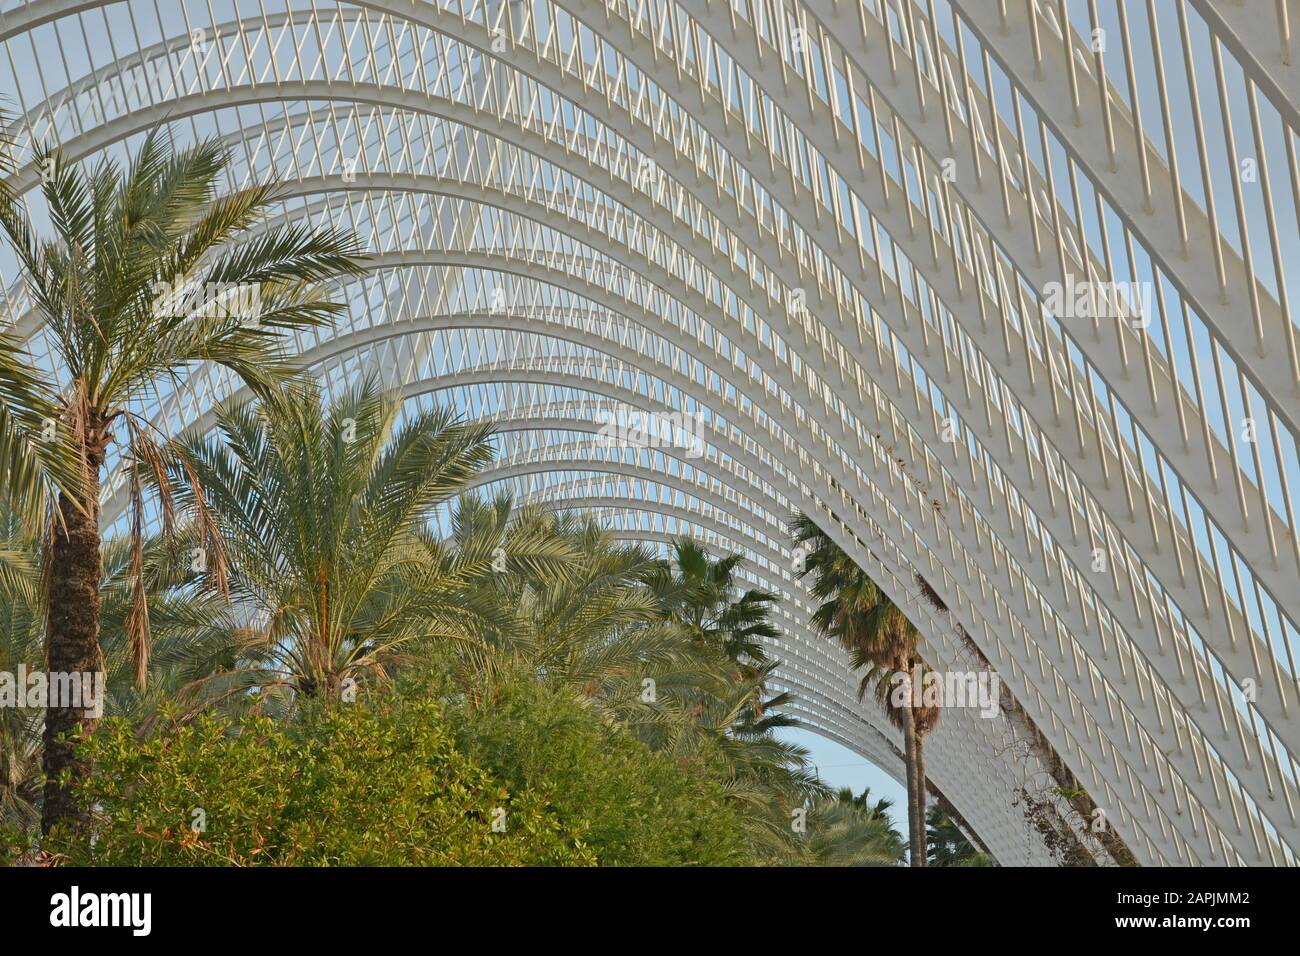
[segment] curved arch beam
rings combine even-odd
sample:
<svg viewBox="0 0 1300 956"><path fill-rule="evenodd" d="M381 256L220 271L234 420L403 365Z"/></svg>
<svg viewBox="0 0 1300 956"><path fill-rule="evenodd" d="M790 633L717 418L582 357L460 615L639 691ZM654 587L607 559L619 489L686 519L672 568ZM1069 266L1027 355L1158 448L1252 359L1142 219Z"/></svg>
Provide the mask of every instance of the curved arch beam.
<svg viewBox="0 0 1300 956"><path fill-rule="evenodd" d="M961 778L966 778L970 757L983 764L990 753L997 753L999 742L985 734L972 734L964 730L966 724L979 719L961 711L950 713L930 741L928 751L939 768L932 777L941 790L947 787L963 795L959 805L964 816L969 808L979 823L973 823L982 839L991 839L998 850L995 855L1002 861L1047 863L1051 856L1038 846L1025 857L1023 823L1015 814L1004 811L1014 802L1015 777L1008 781L1002 776L997 786L987 787L976 769L974 777L960 780L960 787L952 788ZM548 499L559 505L576 500L589 507L618 507L625 510L651 511L711 530L723 540L736 542L736 528L662 503L629 503L620 499L560 498L539 492L537 500ZM897 754L897 743L884 730L888 725L881 717L865 717L865 723L886 740ZM837 701L826 700L832 707L842 709L844 694L853 699L852 681L841 680L844 689ZM864 721L863 713L850 705L848 713ZM782 682L798 685L800 677L783 676ZM533 468L552 468L553 462L537 461ZM642 537L646 532L628 532L629 536ZM817 639L805 636L805 640L816 646ZM990 821L990 810L994 806L1003 812L993 811ZM653 476L655 472L645 471L646 476ZM841 678L848 674L846 670L841 672ZM749 542L745 548L754 548Z"/></svg>
<svg viewBox="0 0 1300 956"><path fill-rule="evenodd" d="M1087 633L1087 617L1082 617L1082 621L1084 625L1084 633ZM1123 682L1123 677L1122 670L1118 672L1121 674L1121 685ZM1102 637L1101 642L1102 648L1104 648L1104 637ZM1160 644L1160 640L1158 640L1158 634L1156 644ZM1069 597L1065 597L1066 602L1069 602ZM1101 659L1106 659L1103 655ZM1013 537L1013 542L1015 539ZM1149 722L1148 725L1149 728Z"/></svg>
<svg viewBox="0 0 1300 956"><path fill-rule="evenodd" d="M477 29L476 25L467 25L463 22L456 23L455 18L451 18L449 23L446 14L441 14L441 17L411 17L411 22L416 22L429 27L449 36L454 36L455 39L462 43L466 43L470 46L486 53L489 48L490 36L486 34L486 27L481 27L482 37L473 32ZM1286 595L1289 589L1282 589L1274 588L1274 594L1286 603ZM386 10L387 8L382 4L362 4L375 9ZM1115 563L1118 567L1125 563L1122 554L1117 554ZM1084 488L1090 488L1094 485L1091 480L1084 480L1083 483ZM646 71L657 78L661 78L652 68ZM409 15L405 12L395 12L396 16L405 17ZM1191 606L1188 602L1184 601L1182 603L1184 607ZM537 82L547 82L547 78L543 77ZM538 73L530 73L534 78L538 78ZM1217 629L1212 627L1207 629L1212 633ZM1182 571L1179 567L1179 578L1182 579ZM1265 563L1259 566L1265 568L1269 565ZM559 82L563 82L563 75L560 75ZM911 342L911 346L915 352L915 345ZM1104 449L1102 449L1102 460L1104 460ZM1231 529L1232 525L1230 522L1226 527ZM1209 568L1210 574L1213 574L1213 568ZM1088 458L1085 454L1083 458L1087 462ZM1104 484L1109 486L1109 478ZM1109 547L1109 540L1104 543ZM989 406L985 401L985 409ZM1236 670L1233 666L1229 670ZM628 130L623 130L624 135ZM459 25L459 31L455 30ZM1297 551L1297 555L1300 555L1300 551ZM916 261L923 261L923 259L919 259ZM909 233L910 231L910 221L909 223ZM1031 482L1032 480L1032 470L1031 472ZM603 119L607 120L608 116ZM1154 540L1158 540L1157 536Z"/></svg>
<svg viewBox="0 0 1300 956"><path fill-rule="evenodd" d="M929 548L931 547L931 544L929 540L927 540L926 547ZM906 497L906 493L904 491L904 497ZM933 551L930 553L934 553Z"/></svg>
<svg viewBox="0 0 1300 956"><path fill-rule="evenodd" d="M1295 37L1286 33L1287 28L1294 33L1300 25L1292 20L1284 25L1281 19L1286 9L1285 2L1274 5L1277 18L1271 18L1244 4L1217 2L1213 0L1190 0L1212 31L1228 46L1239 65L1261 89L1292 131L1300 131L1300 63L1292 49Z"/></svg>
<svg viewBox="0 0 1300 956"><path fill-rule="evenodd" d="M1160 637L1157 634L1155 643L1157 646L1161 644ZM1087 617L1082 618L1084 624L1087 624ZM1066 596L1063 600L1069 603L1069 597ZM1087 628L1084 628L1083 634L1087 636ZM1017 538L1011 538L1011 540L1016 541L1019 539ZM1104 637L1101 638L1102 644L1104 644ZM1058 601L1062 600L1062 598L1056 598L1057 602ZM1240 669L1239 672L1243 672ZM1121 679L1121 684L1123 683ZM1183 679L1186 680L1186 678ZM1063 589L1063 584L1062 587Z"/></svg>
<svg viewBox="0 0 1300 956"><path fill-rule="evenodd" d="M1114 125L1114 158L1108 155L1107 139L1096 134L1104 125L1100 107L1102 92L1095 74L1069 68L1063 44L1051 40L1034 45L1023 6L1007 18L1005 32L988 6L957 0L954 5L966 23L1097 188L1106 195L1112 208L1210 327L1218 333L1219 343L1256 382L1294 433L1300 433L1300 355L1282 343L1294 343L1296 336L1285 331L1289 321L1268 289L1251 274L1242 258L1228 245L1222 251L1227 290L1255 289L1248 301L1239 291L1235 303L1220 294L1212 249L1214 235L1209 219L1190 196L1182 194L1188 239L1185 248L1165 209L1157 209L1145 199L1134 130L1123 109L1111 109L1109 119ZM1177 195L1173 178L1157 152L1154 162L1145 163L1154 194L1161 197ZM1240 312L1248 303L1258 305L1258 343L1255 349L1242 348ZM1066 30L1072 50L1085 45L1070 26ZM1067 73L1078 86L1077 102L1066 87ZM1042 50L1042 67L1033 63L1034 49ZM1122 104L1122 97L1107 90L1107 98Z"/></svg>

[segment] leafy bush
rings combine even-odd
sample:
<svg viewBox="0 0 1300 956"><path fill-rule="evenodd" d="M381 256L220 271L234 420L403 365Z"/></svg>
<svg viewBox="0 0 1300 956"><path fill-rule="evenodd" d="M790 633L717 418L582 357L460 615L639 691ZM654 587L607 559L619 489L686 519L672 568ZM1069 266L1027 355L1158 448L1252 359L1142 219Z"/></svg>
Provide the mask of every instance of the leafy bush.
<svg viewBox="0 0 1300 956"><path fill-rule="evenodd" d="M741 817L719 783L699 762L687 762L656 752L621 729L605 722L586 702L571 693L523 681L499 689L485 705L456 711L458 744L510 788L541 794L566 828L594 851L601 865L669 866L742 864L748 862Z"/></svg>
<svg viewBox="0 0 1300 956"><path fill-rule="evenodd" d="M591 865L595 855L569 832L536 792L504 788L455 745L441 706L427 699L359 704L307 715L291 725L277 724L264 717L249 717L240 725L209 717L139 739L125 721L106 721L88 747L97 769L83 796L96 810L93 841L58 832L44 846L79 865Z"/></svg>
<svg viewBox="0 0 1300 956"><path fill-rule="evenodd" d="M83 798L94 810L93 841L58 831L42 847L77 865L724 865L748 863L742 820L717 779L700 764L658 753L607 721L574 694L524 682L506 685L485 705L454 707L425 698L397 698L308 712L291 724L253 715L238 723L209 716L140 738L126 720L107 719L86 747L97 768Z"/></svg>

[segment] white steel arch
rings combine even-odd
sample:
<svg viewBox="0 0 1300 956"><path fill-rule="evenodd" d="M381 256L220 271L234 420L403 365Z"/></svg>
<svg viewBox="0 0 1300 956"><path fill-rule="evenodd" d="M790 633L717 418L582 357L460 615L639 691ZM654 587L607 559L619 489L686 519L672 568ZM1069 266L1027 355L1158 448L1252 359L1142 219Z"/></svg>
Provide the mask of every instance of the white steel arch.
<svg viewBox="0 0 1300 956"><path fill-rule="evenodd" d="M902 604L920 572L952 610L909 605L935 664L986 659L1142 863L1294 863L1300 843L1297 788L1300 539L1295 518L1300 381L1294 290L1300 213L1289 2L1278 4L1278 33L1261 49L1259 27L1202 0L1177 0L1169 13L1112 0L996 5L948 0L614 0L446 0L440 4L263 2L256 16L166 11L152 0L0 2L0 37L22 114L19 147L53 135L75 156L91 156L156 123L227 137L244 159L240 174L284 177L284 213L356 227L382 276L346 287L353 313L334 338L299 340L305 361L336 377L380 356L399 361L401 383L485 380L566 383L668 409L687 398L734 451L717 479L739 488L754 476L817 516ZM232 384L202 371L154 412L169 429L203 417ZM480 346L524 351L463 364L421 315L440 315ZM1097 316L1114 282L1151 289L1135 324ZM486 313L509 337L483 339L483 275L510 289L512 314ZM1000 859L1012 852L1004 816L968 818ZM1087 316L1066 315L1049 287L1086 277ZM36 332L8 261L0 260L7 313ZM536 436L570 433L580 422L540 406ZM955 750L943 772L973 787ZM517 468L556 465L539 445ZM453 288L459 308L424 306ZM747 536L743 547L762 551L771 535ZM24 190L38 181L29 167L15 181Z"/></svg>
<svg viewBox="0 0 1300 956"><path fill-rule="evenodd" d="M686 494L722 512L739 510L746 519L729 518L725 527L751 557L767 553L760 565L781 575L780 590L798 604L801 591L794 586L789 549L775 521L790 508L789 500L774 491L764 491L763 464L735 444L728 433L706 428L702 439L709 444L699 459L681 462L694 476L684 474L681 467L655 470L653 456L638 465L627 461L627 453L591 449L589 456L552 459L548 456L572 451L570 447L535 444L498 465L483 480L501 481L504 477L534 475L544 464L560 477L595 468L605 476L626 475L645 481L655 476L671 481L674 494ZM1043 862L1046 858L1037 834L1024 834L1024 821L1012 805L1016 789L1047 778L1035 757L1014 746L1019 729L954 712L950 720L953 741L964 740L960 763L971 775L966 786L983 789L976 781L999 781L996 790L978 799L967 793L953 801L1004 862ZM521 401L515 391L485 413L504 431L529 427L553 434L599 429L597 402L572 397L575 392L591 389L615 396L620 405L657 406L635 390L594 381L577 363L567 369L514 362L481 368L470 367L432 380L412 382L402 387L405 394L418 394L435 387L443 391L466 387L471 383L512 383L529 374L537 388L564 386L569 401ZM808 709L819 727L836 726L843 714L852 714L858 737L841 730L859 751L866 753L863 734L881 733L879 715L857 704L843 654L832 648L817 652L829 656L829 665L818 669L815 677L836 688L836 711L814 704ZM305 353L304 360L326 362L340 353L365 349L381 336L371 335L329 342L314 352ZM487 316L466 315L425 322L425 328L482 327ZM700 484L701 468L726 473L739 464L742 468L720 484L729 497ZM956 744L936 744L931 759L937 769L946 767L945 755ZM414 322L413 327L372 330L386 337L421 334ZM105 505L108 519L126 504L120 493ZM946 794L960 790L947 785L945 770L936 769L934 777ZM989 808L997 808L1004 816L988 822ZM461 399L454 404L474 410L476 402ZM809 608L799 604L804 629ZM973 720L979 734L961 728ZM202 429L211 419L205 415L195 422ZM648 507L643 493L636 496L640 507ZM751 500L768 502L756 512ZM882 727L888 739L896 736L892 728ZM801 667L797 654L790 666Z"/></svg>

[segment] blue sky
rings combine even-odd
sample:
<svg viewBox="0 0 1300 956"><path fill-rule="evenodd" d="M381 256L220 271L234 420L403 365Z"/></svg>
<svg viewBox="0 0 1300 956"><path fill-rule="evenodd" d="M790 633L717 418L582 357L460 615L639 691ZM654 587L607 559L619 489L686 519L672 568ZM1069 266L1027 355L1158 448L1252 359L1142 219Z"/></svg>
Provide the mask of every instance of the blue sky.
<svg viewBox="0 0 1300 956"><path fill-rule="evenodd" d="M865 787L869 787L874 800L884 796L894 801L890 814L896 828L902 833L906 833L906 794L904 788L876 766L840 744L802 728L792 728L779 731L778 736L785 740L802 745L811 752L811 758L823 780L836 787L849 786L858 794Z"/></svg>

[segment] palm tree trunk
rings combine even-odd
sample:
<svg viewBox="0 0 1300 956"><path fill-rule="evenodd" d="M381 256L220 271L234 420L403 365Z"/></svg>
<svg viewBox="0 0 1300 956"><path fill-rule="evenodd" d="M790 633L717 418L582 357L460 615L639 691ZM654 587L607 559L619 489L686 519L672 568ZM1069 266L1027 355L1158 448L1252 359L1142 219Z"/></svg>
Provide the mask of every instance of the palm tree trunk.
<svg viewBox="0 0 1300 956"><path fill-rule="evenodd" d="M904 727L905 754L907 766L907 786L909 834L910 865L914 867L923 866L925 861L924 824L920 816L920 805L918 800L916 771L917 763L917 740L914 713L910 706L904 706L902 710ZM907 700L911 700L909 683Z"/></svg>
<svg viewBox="0 0 1300 956"><path fill-rule="evenodd" d="M59 674L101 675L105 669L99 641L101 557L99 527L99 471L105 455L98 441L86 449L87 468L84 511L66 493L59 496L59 512L63 522L53 530L48 569L49 584L46 645L46 667L49 678ZM47 706L44 733L43 767L45 774L42 832L48 834L55 824L66 819L78 825L81 814L74 796L78 785L89 775L89 768L76 752L78 742L93 730L98 720L86 716L86 707L68 706L76 701L50 699Z"/></svg>
<svg viewBox="0 0 1300 956"><path fill-rule="evenodd" d="M924 751L924 733L916 733L914 748L915 782L917 797L917 818L919 822L919 836L922 849L921 866L928 866L928 842L926 828L926 781Z"/></svg>

